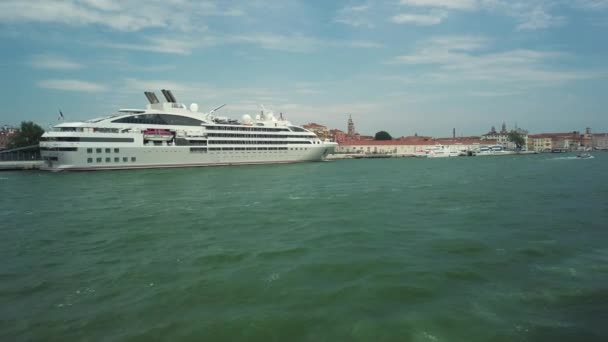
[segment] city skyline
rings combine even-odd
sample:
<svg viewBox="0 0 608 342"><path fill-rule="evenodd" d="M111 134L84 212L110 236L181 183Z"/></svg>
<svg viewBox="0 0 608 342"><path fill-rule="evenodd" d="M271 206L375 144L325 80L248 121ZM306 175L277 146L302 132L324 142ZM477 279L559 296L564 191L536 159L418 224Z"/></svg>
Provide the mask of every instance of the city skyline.
<svg viewBox="0 0 608 342"><path fill-rule="evenodd" d="M0 2L0 41L4 47L0 62L5 76L0 80L5 104L0 112L0 122L13 125L25 119L46 125L56 123L59 108L68 122L114 113L119 108L143 107L145 103L144 90L172 89L180 102L198 102L202 111L227 103L221 114L234 117L259 111L261 103L295 123L315 122L343 130L350 113L362 135L386 130L394 136L420 134L449 137L454 126L459 135L480 135L505 121L511 128L515 123L531 132L564 132L592 127L594 132L608 131L605 109L608 101L603 94L608 85L608 47L599 43L608 29L608 0L547 1L459 0L423 0L307 2L293 1L170 1L124 2L108 0L38 1L6 1Z"/></svg>

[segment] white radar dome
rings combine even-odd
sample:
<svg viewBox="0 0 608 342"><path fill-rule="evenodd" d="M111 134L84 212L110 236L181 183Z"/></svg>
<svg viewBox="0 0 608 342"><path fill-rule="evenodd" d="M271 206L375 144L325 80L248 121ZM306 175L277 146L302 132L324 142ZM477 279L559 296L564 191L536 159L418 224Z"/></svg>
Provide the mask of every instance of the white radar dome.
<svg viewBox="0 0 608 342"><path fill-rule="evenodd" d="M242 116L242 121L245 123L251 123L252 119L252 117L250 115L246 114Z"/></svg>
<svg viewBox="0 0 608 342"><path fill-rule="evenodd" d="M190 111L193 112L198 112L199 107L197 103L192 103L190 106Z"/></svg>

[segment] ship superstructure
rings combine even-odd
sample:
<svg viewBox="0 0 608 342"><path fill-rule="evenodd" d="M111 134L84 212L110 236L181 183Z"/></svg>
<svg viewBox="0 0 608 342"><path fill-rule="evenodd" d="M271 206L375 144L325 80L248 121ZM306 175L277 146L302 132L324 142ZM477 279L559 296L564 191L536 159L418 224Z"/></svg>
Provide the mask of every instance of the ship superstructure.
<svg viewBox="0 0 608 342"><path fill-rule="evenodd" d="M333 153L337 143L321 140L313 133L284 119L282 114L277 118L273 113L264 110L256 115L243 115L240 121L214 115L222 106L207 113L199 113L197 104L185 105L177 102L171 91L162 89L165 101L160 101L154 92L144 92L149 102L146 109L121 109L114 115L81 122L61 123L43 135L40 145L42 157L45 161L44 170L91 170L176 167L276 163L286 163L322 160L328 154Z"/></svg>

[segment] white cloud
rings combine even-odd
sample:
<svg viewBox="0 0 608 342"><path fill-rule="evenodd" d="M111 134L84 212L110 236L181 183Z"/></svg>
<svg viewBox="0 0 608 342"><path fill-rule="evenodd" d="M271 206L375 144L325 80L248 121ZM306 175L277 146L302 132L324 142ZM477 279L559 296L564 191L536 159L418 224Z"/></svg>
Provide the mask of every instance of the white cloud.
<svg viewBox="0 0 608 342"><path fill-rule="evenodd" d="M469 55L463 52L469 52L481 49L487 45L488 39L484 37L474 36L451 36L447 37L438 37L432 38L420 45L413 54L399 56L394 58L391 63L398 64L448 64L454 61L463 59Z"/></svg>
<svg viewBox="0 0 608 342"><path fill-rule="evenodd" d="M153 52L160 53L184 55L190 54L193 49L204 44L205 40L203 37L196 41L192 39L184 39L186 40L163 37L145 37L145 43L137 42L139 43L112 43L102 42L92 44L97 46L115 49Z"/></svg>
<svg viewBox="0 0 608 342"><path fill-rule="evenodd" d="M438 7L450 9L474 9L477 5L477 0L400 0L400 4L409 6L418 7Z"/></svg>
<svg viewBox="0 0 608 342"><path fill-rule="evenodd" d="M136 31L153 28L181 31L203 31L206 27L201 18L212 16L240 16L244 14L239 8L223 7L219 1L171 0L126 1L114 0L3 0L0 4L0 19L5 23L28 23L33 22L59 24L73 26L88 26L93 25L106 27L118 31Z"/></svg>
<svg viewBox="0 0 608 342"><path fill-rule="evenodd" d="M531 11L521 16L522 21L517 27L518 30L531 30L542 29L559 26L563 25L566 21L565 17L559 16L554 16L548 13L544 9L537 7Z"/></svg>
<svg viewBox="0 0 608 342"><path fill-rule="evenodd" d="M430 14L421 14L401 13L392 17L391 18L391 22L399 24L410 24L422 26L428 26L440 24L447 16L447 12L440 11Z"/></svg>
<svg viewBox="0 0 608 342"><path fill-rule="evenodd" d="M94 8L107 11L115 11L120 10L121 7L119 3L113 0L83 0L82 2L87 5Z"/></svg>
<svg viewBox="0 0 608 342"><path fill-rule="evenodd" d="M79 80L69 79L51 79L47 80L42 80L37 82L37 85L42 88L48 89L68 91L81 92L102 92L106 90L106 87L102 84Z"/></svg>
<svg viewBox="0 0 608 342"><path fill-rule="evenodd" d="M550 85L581 80L606 77L606 72L599 72L591 70L569 70L552 66L558 61L569 56L561 52L518 49L495 52L483 52L489 49L490 40L480 37L456 36L454 37L442 37L430 39L416 48L412 53L396 57L390 62L394 64L423 65L433 66L432 70L424 72L415 79L427 82L456 83L467 81L486 82L508 84L527 87L531 86Z"/></svg>
<svg viewBox="0 0 608 342"><path fill-rule="evenodd" d="M83 65L70 60L64 57L59 55L49 54L40 54L36 55L32 55L30 58L29 63L32 67L41 69L62 70L75 70L83 68Z"/></svg>
<svg viewBox="0 0 608 342"><path fill-rule="evenodd" d="M570 0L569 2L572 6L577 7L582 9L595 10L608 9L608 0Z"/></svg>
<svg viewBox="0 0 608 342"><path fill-rule="evenodd" d="M515 95L520 94L520 92L512 91L489 91L484 90L480 91L471 91L467 92L467 95L477 97L500 97L511 96Z"/></svg>
<svg viewBox="0 0 608 342"><path fill-rule="evenodd" d="M352 26L357 27L364 27L371 28L375 27L369 17L372 6L369 4L364 4L360 5L354 6L349 6L345 7L338 11L337 15L334 19L334 22L338 23Z"/></svg>
<svg viewBox="0 0 608 342"><path fill-rule="evenodd" d="M370 41L356 40L325 40L303 35L284 35L269 33L250 33L244 34L220 36L216 36L208 34L196 37L188 37L179 39L163 37L151 37L145 38L146 43L95 43L96 46L118 49L140 51L145 51L161 53L186 55L190 54L194 49L198 48L234 44L246 44L258 46L263 49L290 52L308 53L316 51L322 48L333 47L358 48L361 49L382 48L381 44Z"/></svg>
<svg viewBox="0 0 608 342"><path fill-rule="evenodd" d="M434 10L441 10L444 12L437 12L433 14L414 14L406 13L394 16L390 19L397 23L416 23L420 25L435 25L440 23L446 18L448 14L454 11L484 11L506 15L515 18L518 23L516 27L517 30L535 30L561 26L566 22L566 18L562 16L555 16L548 11L557 5L556 3L544 0L529 0L525 1L517 0L401 0L399 4L412 8L422 8ZM570 5L589 8L602 8L604 3L608 3L608 0L575 0Z"/></svg>

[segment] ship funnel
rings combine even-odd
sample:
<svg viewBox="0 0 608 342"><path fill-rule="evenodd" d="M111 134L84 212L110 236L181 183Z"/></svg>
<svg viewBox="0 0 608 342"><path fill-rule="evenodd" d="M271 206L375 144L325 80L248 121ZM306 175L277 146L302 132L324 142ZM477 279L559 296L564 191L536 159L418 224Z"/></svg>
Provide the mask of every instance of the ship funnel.
<svg viewBox="0 0 608 342"><path fill-rule="evenodd" d="M161 91L163 95L167 101L168 102L173 102L170 99L170 98L165 89L161 89Z"/></svg>
<svg viewBox="0 0 608 342"><path fill-rule="evenodd" d="M151 93L147 91L145 91L144 94L151 105L153 102L153 100L150 95L151 95Z"/></svg>
<svg viewBox="0 0 608 342"><path fill-rule="evenodd" d="M176 100L171 91L163 89L161 90L164 96L167 100L167 102L174 103L176 103Z"/></svg>
<svg viewBox="0 0 608 342"><path fill-rule="evenodd" d="M173 103L177 103L175 96L174 96L170 90L166 90L168 94L171 98Z"/></svg>
<svg viewBox="0 0 608 342"><path fill-rule="evenodd" d="M160 102L154 92L150 92L150 95L153 101L153 103L158 103Z"/></svg>
<svg viewBox="0 0 608 342"><path fill-rule="evenodd" d="M144 93L151 105L152 104L159 103L159 101L154 92L145 91Z"/></svg>

